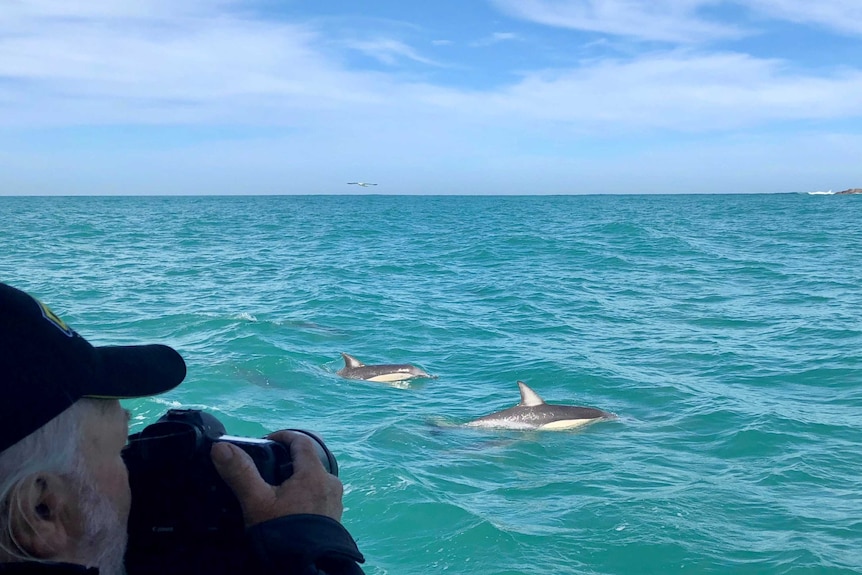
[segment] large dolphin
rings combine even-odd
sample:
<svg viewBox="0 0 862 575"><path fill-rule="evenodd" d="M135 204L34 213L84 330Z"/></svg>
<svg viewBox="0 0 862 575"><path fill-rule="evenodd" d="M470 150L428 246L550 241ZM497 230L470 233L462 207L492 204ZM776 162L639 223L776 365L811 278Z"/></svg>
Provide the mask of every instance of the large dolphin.
<svg viewBox="0 0 862 575"><path fill-rule="evenodd" d="M337 371L338 375L350 379L358 379L379 382L398 382L416 378L436 378L420 368L409 364L392 364L366 365L354 357L345 353L341 353L345 363L345 367Z"/></svg>
<svg viewBox="0 0 862 575"><path fill-rule="evenodd" d="M565 430L580 427L599 420L616 418L614 414L597 409L588 407L548 404L537 394L522 381L517 381L520 390L521 400L517 406L487 415L467 423L466 426L477 427L519 429Z"/></svg>

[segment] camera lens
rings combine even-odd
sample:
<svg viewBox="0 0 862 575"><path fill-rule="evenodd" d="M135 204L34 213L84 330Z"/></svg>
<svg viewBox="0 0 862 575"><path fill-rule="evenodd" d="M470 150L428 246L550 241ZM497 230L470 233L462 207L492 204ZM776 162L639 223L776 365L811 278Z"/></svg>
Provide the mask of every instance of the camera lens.
<svg viewBox="0 0 862 575"><path fill-rule="evenodd" d="M295 431L306 435L314 440L314 444L318 457L326 471L335 476L338 476L338 465L334 455L326 446L322 439L318 436L310 431L299 429L291 429L288 431Z"/></svg>

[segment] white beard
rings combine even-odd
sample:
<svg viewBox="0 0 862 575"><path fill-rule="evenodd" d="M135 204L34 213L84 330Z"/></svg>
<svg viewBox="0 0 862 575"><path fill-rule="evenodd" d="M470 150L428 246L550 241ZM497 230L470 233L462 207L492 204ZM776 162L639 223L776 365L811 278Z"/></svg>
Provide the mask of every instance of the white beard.
<svg viewBox="0 0 862 575"><path fill-rule="evenodd" d="M124 556L127 540L127 526L122 523L116 510L108 498L96 490L88 477L80 481L80 502L81 512L84 519L84 530L79 549L79 557L89 566L98 567L100 575L125 575Z"/></svg>

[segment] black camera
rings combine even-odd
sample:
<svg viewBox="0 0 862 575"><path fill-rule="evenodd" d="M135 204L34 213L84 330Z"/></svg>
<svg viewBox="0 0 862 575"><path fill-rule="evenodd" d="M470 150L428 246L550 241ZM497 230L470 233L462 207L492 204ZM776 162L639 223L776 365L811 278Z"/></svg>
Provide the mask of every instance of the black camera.
<svg viewBox="0 0 862 575"><path fill-rule="evenodd" d="M274 441L225 435L225 427L216 417L198 409L171 409L156 422L130 437L122 455L128 469L132 501L129 519L126 567L128 575L138 575L205 572L214 574L244 572L247 559L243 519L239 503L231 490L220 477L209 456L213 443L226 441L238 446L251 456L262 478L272 485L279 485L293 474L293 468L288 447ZM323 467L333 475L339 474L336 459L319 437L305 430L293 430L312 437Z"/></svg>

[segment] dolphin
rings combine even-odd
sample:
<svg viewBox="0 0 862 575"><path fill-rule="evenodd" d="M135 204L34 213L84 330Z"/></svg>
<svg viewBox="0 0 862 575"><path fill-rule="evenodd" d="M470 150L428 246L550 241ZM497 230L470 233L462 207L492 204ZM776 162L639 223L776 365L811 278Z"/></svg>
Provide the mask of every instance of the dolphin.
<svg viewBox="0 0 862 575"><path fill-rule="evenodd" d="M337 371L338 375L350 379L358 379L379 382L397 382L417 378L436 378L418 367L408 364L392 364L366 365L354 357L345 353L341 353L345 363L345 367Z"/></svg>
<svg viewBox="0 0 862 575"><path fill-rule="evenodd" d="M548 404L537 394L522 381L518 381L521 398L520 403L514 407L490 414L464 424L471 427L521 429L564 430L577 428L599 420L614 419L616 415L594 408L589 407Z"/></svg>

